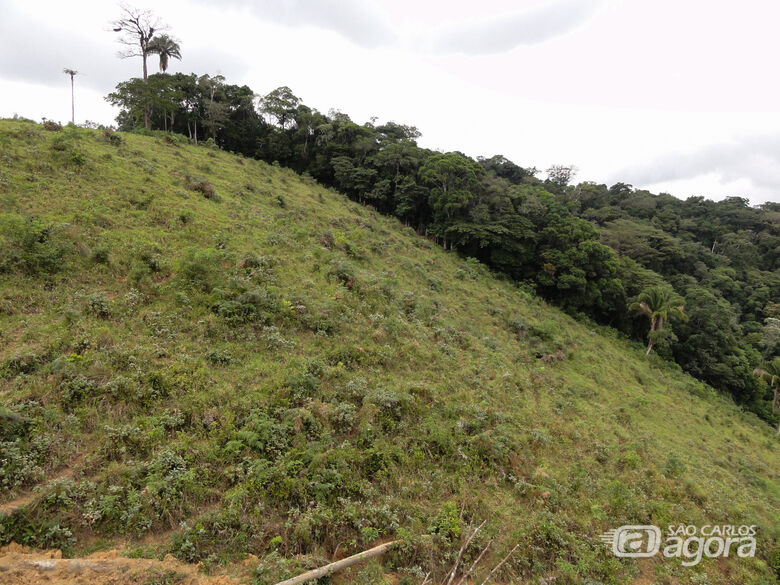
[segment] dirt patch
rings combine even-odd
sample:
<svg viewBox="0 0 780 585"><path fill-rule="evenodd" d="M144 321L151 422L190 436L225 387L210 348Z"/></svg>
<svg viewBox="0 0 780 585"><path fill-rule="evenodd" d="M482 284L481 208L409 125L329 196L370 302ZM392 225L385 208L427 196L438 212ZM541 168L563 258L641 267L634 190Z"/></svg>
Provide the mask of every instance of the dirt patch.
<svg viewBox="0 0 780 585"><path fill-rule="evenodd" d="M0 516L10 515L23 508L33 501L40 492L31 490L10 501L0 504ZM49 486L59 481L68 479L72 479L75 473L74 464L61 472L53 479L44 485Z"/></svg>
<svg viewBox="0 0 780 585"><path fill-rule="evenodd" d="M111 585L238 585L242 582L227 576L199 576L196 566L184 564L169 555L162 561L121 557L116 550L95 553L85 558L63 559L60 550L37 551L13 543L0 549L0 582L6 585Z"/></svg>

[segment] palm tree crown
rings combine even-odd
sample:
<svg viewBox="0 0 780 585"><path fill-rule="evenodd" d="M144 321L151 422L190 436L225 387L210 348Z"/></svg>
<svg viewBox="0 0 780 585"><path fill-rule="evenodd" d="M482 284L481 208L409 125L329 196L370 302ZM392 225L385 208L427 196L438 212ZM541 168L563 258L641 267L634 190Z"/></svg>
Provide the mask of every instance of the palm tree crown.
<svg viewBox="0 0 780 585"><path fill-rule="evenodd" d="M169 59L173 58L181 60L181 50L179 44L169 36L164 34L160 34L152 39L149 43L147 49L148 53L159 54L159 67L162 72L167 72Z"/></svg>
<svg viewBox="0 0 780 585"><path fill-rule="evenodd" d="M687 320L687 316L684 311L684 299L669 286L652 286L638 295L637 301L629 305L629 310L648 317L651 325L646 355L650 353L653 347L658 340L666 322L673 319Z"/></svg>

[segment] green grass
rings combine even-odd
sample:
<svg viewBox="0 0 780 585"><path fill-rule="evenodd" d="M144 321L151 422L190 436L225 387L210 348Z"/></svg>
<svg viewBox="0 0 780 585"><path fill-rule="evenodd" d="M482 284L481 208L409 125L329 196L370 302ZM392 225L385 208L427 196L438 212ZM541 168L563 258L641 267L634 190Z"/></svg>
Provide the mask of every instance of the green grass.
<svg viewBox="0 0 780 585"><path fill-rule="evenodd" d="M73 555L127 541L127 549L202 563L206 570L228 570L251 552L262 559L254 581L269 583L346 552L357 552L383 539L404 538L404 548L384 558L383 570L417 584L429 570L441 578L452 564L467 525L488 520L466 563L494 536L493 565L518 541L522 547L498 580L533 583L553 575L559 583L629 583L641 570L635 561L615 559L597 535L623 524L755 524L759 526L758 558L709 561L687 570L676 560L655 559L649 570L657 583L774 583L778 529L777 439L770 428L706 386L599 326L578 322L470 261L445 252L407 228L285 169L170 139L74 129L51 133L32 123L5 120L0 123L0 379L0 406L24 419L2 419L0 502L40 485L40 493L25 510L0 520L0 541L59 547ZM356 584L375 577L372 567L345 577ZM47 482L69 468L73 477Z"/></svg>

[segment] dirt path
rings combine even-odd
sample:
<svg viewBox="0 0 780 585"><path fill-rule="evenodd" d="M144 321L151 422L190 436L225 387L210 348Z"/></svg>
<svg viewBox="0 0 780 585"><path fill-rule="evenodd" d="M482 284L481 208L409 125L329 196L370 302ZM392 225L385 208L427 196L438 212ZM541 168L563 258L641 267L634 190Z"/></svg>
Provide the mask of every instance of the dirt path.
<svg viewBox="0 0 780 585"><path fill-rule="evenodd" d="M37 493L33 492L28 493L0 505L0 516L9 515L24 507L36 497Z"/></svg>
<svg viewBox="0 0 780 585"><path fill-rule="evenodd" d="M0 504L0 516L9 515L26 506L36 498L40 492L32 490L10 501ZM44 484L44 488L58 481L66 479L71 479L74 475L75 471L73 466L69 466L57 476Z"/></svg>
<svg viewBox="0 0 780 585"><path fill-rule="evenodd" d="M212 577L199 575L195 566L183 564L170 556L161 561L146 559L134 559L121 557L116 550L96 553L84 558L74 559L62 559L60 550L37 551L13 543L0 550L0 583L7 585L145 585L156 583L170 585L239 585L241 581L225 576L216 576Z"/></svg>

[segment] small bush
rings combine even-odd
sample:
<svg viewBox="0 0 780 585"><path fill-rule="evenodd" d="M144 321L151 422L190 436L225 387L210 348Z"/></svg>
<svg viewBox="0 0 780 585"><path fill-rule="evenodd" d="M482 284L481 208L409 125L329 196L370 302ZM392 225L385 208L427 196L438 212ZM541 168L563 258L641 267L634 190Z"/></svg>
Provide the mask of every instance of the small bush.
<svg viewBox="0 0 780 585"><path fill-rule="evenodd" d="M95 383L81 374L65 380L60 385L60 397L62 404L68 407L74 406L80 403L90 395L95 393L97 388Z"/></svg>
<svg viewBox="0 0 780 585"><path fill-rule="evenodd" d="M217 366L223 366L230 365L233 361L232 355L229 351L215 348L208 351L205 356L207 361L211 364Z"/></svg>
<svg viewBox="0 0 780 585"><path fill-rule="evenodd" d="M554 339L559 332L559 328L555 322L551 320L545 320L529 327L529 332L531 336L544 341L549 341Z"/></svg>
<svg viewBox="0 0 780 585"><path fill-rule="evenodd" d="M46 452L52 443L48 436L40 435L30 446L19 439L8 441L0 442L0 460L3 464L0 468L0 488L6 491L41 481L46 477L42 466Z"/></svg>
<svg viewBox="0 0 780 585"><path fill-rule="evenodd" d="M106 246L97 246L92 252L90 257L93 262L100 264L109 264L109 248Z"/></svg>
<svg viewBox="0 0 780 585"><path fill-rule="evenodd" d="M214 286L217 276L216 276L219 266L218 256L215 250L211 249L190 249L187 254L187 258L180 264L178 278L181 283L187 286L206 292L210 292Z"/></svg>
<svg viewBox="0 0 780 585"><path fill-rule="evenodd" d="M215 190L213 186L210 182L205 180L199 181L189 181L187 184L187 188L192 191L199 192L207 199L216 199L216 194Z"/></svg>
<svg viewBox="0 0 780 585"><path fill-rule="evenodd" d="M122 137L118 134L110 129L104 129L102 132L102 136L104 140L113 146L120 146L123 141Z"/></svg>
<svg viewBox="0 0 780 585"><path fill-rule="evenodd" d="M356 278L354 268L348 263L341 261L336 261L331 264L328 275L338 281L348 289L352 290L356 285Z"/></svg>
<svg viewBox="0 0 780 585"><path fill-rule="evenodd" d="M25 218L17 214L0 214L0 250L4 250L0 257L0 273L9 272L14 269L20 269L28 274L33 275L40 273L53 273L62 269L66 248L65 244L53 226L46 226L38 219L31 217Z"/></svg>
<svg viewBox="0 0 780 585"><path fill-rule="evenodd" d="M61 131L64 127L60 124L52 120L48 120L44 119L42 123L44 130L48 131L57 132Z"/></svg>
<svg viewBox="0 0 780 585"><path fill-rule="evenodd" d="M109 300L103 292L91 294L87 298L87 311L92 314L100 318L105 319L110 318L113 311Z"/></svg>
<svg viewBox="0 0 780 585"><path fill-rule="evenodd" d="M70 152L68 159L69 163L74 165L80 167L85 165L87 161L86 155L81 151L75 149Z"/></svg>
<svg viewBox="0 0 780 585"><path fill-rule="evenodd" d="M663 468L663 473L669 477L677 478L687 470L687 467L680 457L675 454L672 454L668 456Z"/></svg>
<svg viewBox="0 0 780 585"><path fill-rule="evenodd" d="M166 144L176 146L187 143L188 139L184 135L176 133L171 132L166 134L163 138Z"/></svg>
<svg viewBox="0 0 780 585"><path fill-rule="evenodd" d="M511 319L508 323L508 327L510 331L520 338L526 335L528 331L528 326L524 319L520 317L516 317Z"/></svg>
<svg viewBox="0 0 780 585"><path fill-rule="evenodd" d="M357 416L357 408L352 404L348 402L343 402L338 405L332 414L331 419L333 426L340 432L350 432L353 426Z"/></svg>

